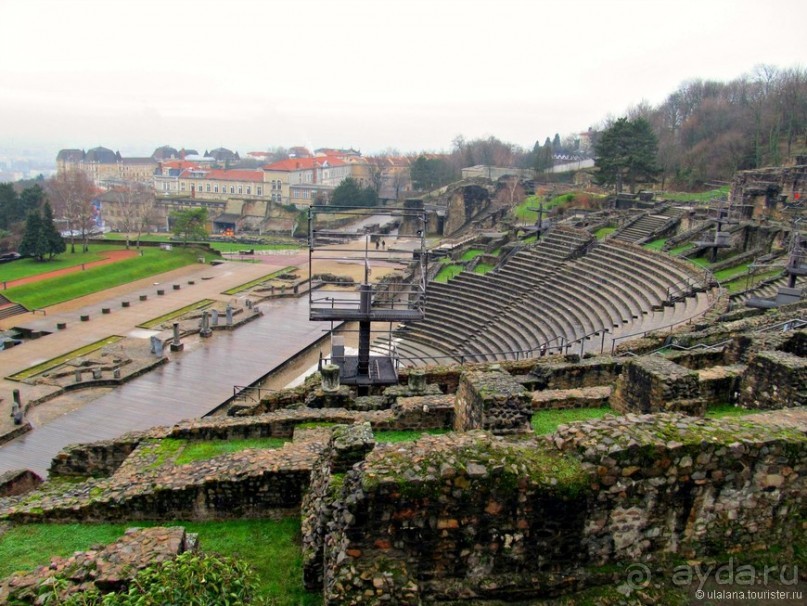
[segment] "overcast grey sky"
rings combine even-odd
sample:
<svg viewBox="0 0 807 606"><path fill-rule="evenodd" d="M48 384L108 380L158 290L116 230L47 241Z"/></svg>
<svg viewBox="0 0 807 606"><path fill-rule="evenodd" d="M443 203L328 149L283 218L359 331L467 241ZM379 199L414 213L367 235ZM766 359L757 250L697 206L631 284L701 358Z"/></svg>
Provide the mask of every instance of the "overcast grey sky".
<svg viewBox="0 0 807 606"><path fill-rule="evenodd" d="M750 71L755 64L804 65L807 54L807 3L803 0L582 0L556 1L530 0L0 0L0 148L31 146L87 148L103 144L127 155L148 154L161 144L209 149L224 146L244 152L275 146L356 147L367 153L394 146L402 151L448 149L458 133L469 139L491 135L525 146L552 135L581 131L644 100L658 104L684 80L695 78L728 80Z"/></svg>

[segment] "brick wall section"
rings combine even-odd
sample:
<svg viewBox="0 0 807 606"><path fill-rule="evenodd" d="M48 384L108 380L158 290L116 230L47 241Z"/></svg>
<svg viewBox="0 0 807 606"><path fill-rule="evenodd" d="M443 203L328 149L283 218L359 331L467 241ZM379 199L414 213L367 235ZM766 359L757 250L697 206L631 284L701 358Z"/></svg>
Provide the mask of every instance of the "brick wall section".
<svg viewBox="0 0 807 606"><path fill-rule="evenodd" d="M532 415L532 407L531 396L523 386L510 374L499 370L490 372L471 371L463 373L456 395L454 428L457 432L480 428L500 434L531 432L530 422Z"/></svg>
<svg viewBox="0 0 807 606"><path fill-rule="evenodd" d="M560 427L554 437L509 443L480 432L429 437L408 445L380 445L346 475L338 491L331 487L330 518L324 540L325 604L413 603L447 600L521 600L552 597L590 585L614 582L597 567L642 561L649 564L668 553L691 559L707 558L731 549L768 549L789 544L800 531L807 495L807 436L800 432L726 420L710 421L665 412L657 415L613 417Z"/></svg>
<svg viewBox="0 0 807 606"><path fill-rule="evenodd" d="M620 412L647 413L669 411L679 411L691 414L702 415L705 409L705 403L700 398L698 379L698 373L659 356L648 356L634 359L625 364L622 374L617 380L610 402L613 409Z"/></svg>
<svg viewBox="0 0 807 606"><path fill-rule="evenodd" d="M740 405L746 408L771 409L784 408L807 405L807 358L781 351L767 351L759 353L750 360L740 387Z"/></svg>

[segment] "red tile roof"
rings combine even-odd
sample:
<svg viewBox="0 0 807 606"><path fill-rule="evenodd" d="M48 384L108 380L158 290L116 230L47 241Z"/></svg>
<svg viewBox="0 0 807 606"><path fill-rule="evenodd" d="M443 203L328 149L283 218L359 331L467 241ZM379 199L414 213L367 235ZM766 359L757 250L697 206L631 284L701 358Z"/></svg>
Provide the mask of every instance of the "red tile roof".
<svg viewBox="0 0 807 606"><path fill-rule="evenodd" d="M240 181L263 182L263 172L259 170L233 169L232 170L220 169L213 169L202 171L183 171L182 178L194 178L210 180L229 181Z"/></svg>
<svg viewBox="0 0 807 606"><path fill-rule="evenodd" d="M291 158L263 166L263 170L272 171L281 171L310 170L315 166L322 167L326 161L329 166L344 166L346 163L337 157L329 156L327 157L305 158Z"/></svg>

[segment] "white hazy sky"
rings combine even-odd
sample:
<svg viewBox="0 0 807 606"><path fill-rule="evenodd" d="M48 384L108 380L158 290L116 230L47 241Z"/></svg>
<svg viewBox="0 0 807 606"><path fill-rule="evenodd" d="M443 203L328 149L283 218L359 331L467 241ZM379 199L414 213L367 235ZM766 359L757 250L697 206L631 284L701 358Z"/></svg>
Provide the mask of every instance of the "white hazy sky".
<svg viewBox="0 0 807 606"><path fill-rule="evenodd" d="M525 146L558 133L579 132L644 100L658 104L684 80L695 78L729 80L764 62L782 67L803 66L807 55L807 3L803 0L239 0L0 0L0 148L50 148L107 146L128 155L149 154L161 144L208 149L223 146L244 152L276 146L355 147L367 153L393 147L403 151L448 149L458 133L469 139L491 135Z"/></svg>

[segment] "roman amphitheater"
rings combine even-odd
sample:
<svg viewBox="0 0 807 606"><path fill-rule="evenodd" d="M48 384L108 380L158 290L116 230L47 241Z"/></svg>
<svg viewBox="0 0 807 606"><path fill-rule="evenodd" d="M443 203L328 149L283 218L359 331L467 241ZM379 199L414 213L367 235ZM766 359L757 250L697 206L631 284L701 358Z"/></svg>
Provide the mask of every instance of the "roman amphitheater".
<svg viewBox="0 0 807 606"><path fill-rule="evenodd" d="M5 603L36 603L57 578L59 600L88 589L125 591L137 570L188 550L206 550L178 525L234 519L299 521L299 579L311 603L344 604L480 603L611 604L687 603L701 586L675 583L672 570L696 564L719 566L740 555L751 568L775 561L799 568L767 589L803 590L807 573L805 534L807 506L807 321L802 293L807 269L800 200L807 192L807 165L738 174L726 199L697 203L641 194L598 199L571 196L561 211L540 207L528 222L495 202L496 183L459 183L433 198L408 201L400 220L352 234L322 231L322 248L312 247L309 257L361 259L352 265L333 263L301 270L287 282L257 282L239 295L243 306L216 309L217 327L244 334L277 299L298 300L327 337L321 349L311 340L293 374L310 375L282 389L266 375L184 420L60 447L44 470L12 469L2 474L0 512L4 533L41 523L122 524L140 528L111 543L5 579L0 598ZM114 379L137 381L156 362L153 352L124 366L109 365L100 354L83 371L49 369L51 384L72 391L111 387ZM201 308L163 324L162 345L180 350L179 331L189 348L213 328ZM249 447L182 462L191 446L278 438L273 447ZM579 413L577 420L539 429L546 413ZM175 401L203 396L186 386L162 385ZM27 376L21 388L40 389L45 384Z"/></svg>

